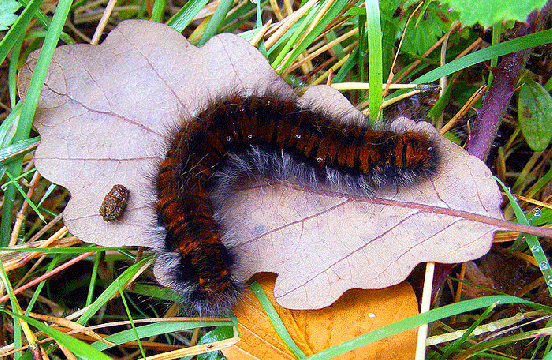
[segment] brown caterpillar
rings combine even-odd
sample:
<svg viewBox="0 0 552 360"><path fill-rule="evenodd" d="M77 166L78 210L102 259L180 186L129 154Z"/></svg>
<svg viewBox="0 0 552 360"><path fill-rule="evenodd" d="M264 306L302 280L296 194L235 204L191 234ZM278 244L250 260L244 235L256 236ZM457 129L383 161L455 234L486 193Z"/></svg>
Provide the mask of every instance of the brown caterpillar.
<svg viewBox="0 0 552 360"><path fill-rule="evenodd" d="M158 221L165 228L166 234L163 247L158 250L157 269L165 275L163 283L177 292L201 314L224 314L235 302L242 287L232 276L234 257L222 243L224 229L215 219L217 208L213 199L224 198L224 194L231 191L251 173L286 181L290 180L310 188L336 188L346 193L369 195L378 187L393 185L404 185L426 178L435 172L439 158L437 148L428 135L409 131L402 133L375 130L368 127L340 123L338 119L323 112L301 107L295 99L282 99L270 94L261 96L243 96L238 94L226 97L209 105L192 120L184 123L172 139L164 161L160 165L156 186L158 197L157 205Z"/></svg>

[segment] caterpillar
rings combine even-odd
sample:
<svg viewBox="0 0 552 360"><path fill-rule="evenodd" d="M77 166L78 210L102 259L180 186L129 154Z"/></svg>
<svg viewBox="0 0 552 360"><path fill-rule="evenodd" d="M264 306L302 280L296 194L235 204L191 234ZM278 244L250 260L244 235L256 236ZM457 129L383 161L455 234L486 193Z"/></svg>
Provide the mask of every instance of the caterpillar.
<svg viewBox="0 0 552 360"><path fill-rule="evenodd" d="M183 123L173 136L164 159L160 164L156 181L158 222L165 230L164 243L158 249L155 273L162 284L173 289L200 314L210 315L223 314L231 308L236 301L243 285L233 278L231 270L237 259L223 243L224 229L217 217L217 207L228 193L254 175L284 181L293 181L302 186L319 189L320 187L369 196L375 189L392 185L403 186L428 177L436 171L439 158L437 146L427 134L406 131L401 133L344 123L337 117L324 112L301 106L295 98L281 98L273 94L253 95L231 94L208 105L192 119Z"/></svg>

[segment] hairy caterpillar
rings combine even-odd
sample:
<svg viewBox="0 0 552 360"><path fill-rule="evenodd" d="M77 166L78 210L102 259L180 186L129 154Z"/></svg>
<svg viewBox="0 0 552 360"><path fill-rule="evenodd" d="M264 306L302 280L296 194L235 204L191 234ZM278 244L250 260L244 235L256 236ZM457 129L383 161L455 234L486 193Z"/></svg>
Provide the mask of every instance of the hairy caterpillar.
<svg viewBox="0 0 552 360"><path fill-rule="evenodd" d="M404 185L426 178L435 172L439 158L437 148L428 135L409 131L401 133L342 123L335 117L323 112L300 106L296 99L282 98L271 94L249 96L234 94L212 103L191 120L183 123L172 139L164 160L160 165L156 185L158 222L165 228L166 234L163 246L158 249L156 268L165 274L163 283L177 292L201 314L223 314L235 303L242 285L231 276L235 254L231 254L222 242L224 230L217 220L217 201L224 201L224 195L254 174L282 181L294 181L305 187L337 189L347 193L370 195L377 188L392 185Z"/></svg>

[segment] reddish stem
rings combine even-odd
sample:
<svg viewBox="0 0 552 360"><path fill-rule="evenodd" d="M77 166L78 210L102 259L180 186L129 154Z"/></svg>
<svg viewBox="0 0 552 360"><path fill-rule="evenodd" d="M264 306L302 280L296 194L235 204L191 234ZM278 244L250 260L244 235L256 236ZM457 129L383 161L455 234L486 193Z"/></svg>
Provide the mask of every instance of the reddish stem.
<svg viewBox="0 0 552 360"><path fill-rule="evenodd" d="M500 63L493 71L494 79L485 98L474 122L469 139L469 153L477 157L482 160L486 159L497 132L501 117L509 105L510 99L514 92L519 77L531 52L531 49L527 49L505 55ZM525 23L521 23L516 33L516 37L532 33L542 28L549 11L550 5L550 0L540 13L535 11L528 15Z"/></svg>

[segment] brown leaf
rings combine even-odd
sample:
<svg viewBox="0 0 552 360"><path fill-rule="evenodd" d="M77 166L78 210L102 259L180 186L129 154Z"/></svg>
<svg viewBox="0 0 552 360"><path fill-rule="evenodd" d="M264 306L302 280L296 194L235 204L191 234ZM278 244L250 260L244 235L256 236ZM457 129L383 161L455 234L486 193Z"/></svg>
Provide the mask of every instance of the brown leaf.
<svg viewBox="0 0 552 360"><path fill-rule="evenodd" d="M502 292L516 297L518 291L524 286L542 276L541 272L528 265L525 261L511 256L511 254L505 254L498 252L491 252L476 262L471 261L466 263L465 280L475 285L464 284L462 288L463 294L471 298L475 298L485 296L496 295L496 291Z"/></svg>
<svg viewBox="0 0 552 360"><path fill-rule="evenodd" d="M336 302L326 309L305 311L289 310L277 305L272 295L274 284L274 275L264 274L256 278L275 307L278 314L294 341L305 355L309 356L343 342L411 316L418 314L418 310L416 298L410 285L404 283L384 289L374 290L353 289L348 291ZM232 347L223 350L224 355L230 360L261 359L296 359L290 349L282 342L254 294L249 289L242 300L248 306L235 306L235 313L238 318L241 341ZM383 339L337 357L334 359L413 359L416 347L416 329L412 329Z"/></svg>
<svg viewBox="0 0 552 360"><path fill-rule="evenodd" d="M465 283L462 287L462 292L466 295L471 298L477 298L483 296L489 296L497 294L493 291L496 287L494 281L490 278L485 275L473 261L468 261L470 262L466 262L466 268L465 279L469 282L474 284L478 286L473 286Z"/></svg>
<svg viewBox="0 0 552 360"><path fill-rule="evenodd" d="M217 35L201 48L193 47L178 33L162 24L134 20L122 22L100 46L77 45L60 47L56 50L34 122L43 139L35 155L36 166L45 177L68 188L72 197L64 213L64 220L70 231L82 240L106 246L151 245L151 233L155 225L153 181L157 164L163 158L171 131L203 105L218 95L233 91L288 94L293 91L277 75L259 52L237 36L226 34ZM349 288L381 288L402 282L418 262L432 261L448 263L467 261L485 254L490 246L495 227L449 215L422 211L408 204L422 204L502 218L500 208L501 196L488 168L480 161L438 135L432 125L403 120L392 124L396 129L409 128L426 132L437 139L442 158L438 174L428 181L406 188L379 191L376 197L396 201L391 204L333 194L313 192L280 184L251 188L237 193L228 205L230 232L239 234L239 241L227 245L236 249L241 258L235 275L245 280L258 271L279 273L274 292L279 304L294 309L312 309L328 306ZM340 114L347 121L364 122L362 115L337 92L327 87L313 87L301 99L307 104ZM127 209L120 221L104 222L98 211L104 197L115 184L121 184L130 190ZM24 94L34 63L32 59L21 72L19 84Z"/></svg>
<svg viewBox="0 0 552 360"><path fill-rule="evenodd" d="M228 206L228 221L225 225L231 228L239 242L230 245L240 256L236 275L245 279L258 272L274 272L278 274L274 294L279 304L290 309L314 309L328 306L345 291L352 288L382 288L402 282L419 262L428 261L454 263L480 257L489 250L495 227L444 214L426 212L408 206L409 203L421 204L468 211L497 218L502 217L499 207L501 196L488 168L479 160L444 138L439 138L442 156L441 165L437 175L427 181L403 188L377 192L378 197L396 201L397 205L374 203L370 200L316 193L282 184L248 189L237 193ZM431 125L402 119L392 124L396 128L407 128L436 134L435 130Z"/></svg>
<svg viewBox="0 0 552 360"><path fill-rule="evenodd" d="M71 232L82 240L104 246L150 246L151 229L155 224L154 198L152 180L158 163L164 158L167 139L172 130L199 107L217 94L244 89L256 89L260 92L268 88L284 93L292 91L274 72L264 57L244 40L229 34L218 35L200 49L190 45L182 35L167 26L149 21L132 20L123 22L98 46L79 45L58 47L55 52L39 102L34 124L43 139L35 155L35 164L41 174L52 181L65 187L71 192L71 200L64 212L64 222ZM130 190L130 197L122 222L106 223L98 213L104 197L115 184L121 184ZM19 89L24 96L38 53L34 52L19 75Z"/></svg>

